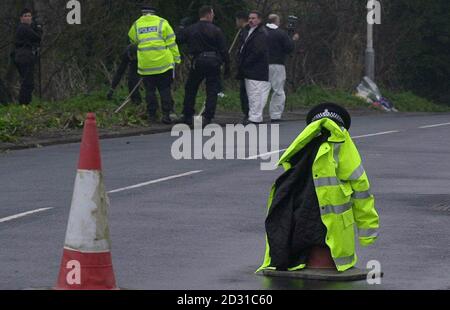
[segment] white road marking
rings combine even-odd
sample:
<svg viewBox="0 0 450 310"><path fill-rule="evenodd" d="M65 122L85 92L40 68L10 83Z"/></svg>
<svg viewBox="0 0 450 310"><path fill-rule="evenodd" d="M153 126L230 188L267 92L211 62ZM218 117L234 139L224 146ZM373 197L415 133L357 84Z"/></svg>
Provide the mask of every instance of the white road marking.
<svg viewBox="0 0 450 310"><path fill-rule="evenodd" d="M244 160L253 160L270 155L282 152L287 150L288 149L283 149L281 150L274 151L266 153L265 153L258 155L249 157Z"/></svg>
<svg viewBox="0 0 450 310"><path fill-rule="evenodd" d="M450 125L450 121L449 123L444 123L432 125L422 126L418 128L420 129L435 128L437 127L446 126Z"/></svg>
<svg viewBox="0 0 450 310"><path fill-rule="evenodd" d="M356 139L368 137L384 135L395 133L399 133L401 131L397 130L393 130L395 131L389 131L377 133L364 135L359 136L355 136L351 138L353 139Z"/></svg>
<svg viewBox="0 0 450 310"><path fill-rule="evenodd" d="M28 215L31 215L36 213L43 212L54 208L42 208L40 209L33 210L31 211L25 212L7 217L3 218L0 219L0 223L8 222L9 221L24 217Z"/></svg>
<svg viewBox="0 0 450 310"><path fill-rule="evenodd" d="M170 180L187 176L203 172L202 170L197 170L199 171L192 171L185 173L177 175L167 177L138 184L110 191L107 193L115 193L137 188L150 185L153 184ZM2 223L6 222L20 218L37 213L42 212L49 210L54 208L42 208L40 209L33 210L31 211L25 212L0 219L0 223Z"/></svg>
<svg viewBox="0 0 450 310"><path fill-rule="evenodd" d="M116 193L132 189L134 189L154 184L167 181L192 175L197 174L203 172L203 170L196 170L172 176L162 178L141 183L134 185L121 188L109 191L108 194ZM43 208L41 209L34 210L26 212L0 219L0 223L9 221L37 213L47 211L53 208ZM401 132L396 130L397 131L390 131L377 133L358 136L352 137L354 139L376 136L391 134ZM253 160L258 158L267 156L273 154L282 152L288 150L286 149L279 150L270 152L249 157L245 160ZM437 127L439 126L450 125L450 122L445 124L440 124L428 126L420 127L423 128Z"/></svg>
<svg viewBox="0 0 450 310"><path fill-rule="evenodd" d="M393 131L389 131L371 134L356 136L352 137L352 139L357 139L367 137L378 136L401 132L399 130L395 130ZM274 154L286 151L287 149L288 148L261 154L254 156L249 157L244 160L253 160L273 154Z"/></svg>
<svg viewBox="0 0 450 310"><path fill-rule="evenodd" d="M196 171L192 171L181 174L176 175L162 178L134 185L117 189L109 191L108 194L110 194L138 188L146 186L153 184L162 182L170 180L188 176L196 174L203 172L203 170L198 170Z"/></svg>

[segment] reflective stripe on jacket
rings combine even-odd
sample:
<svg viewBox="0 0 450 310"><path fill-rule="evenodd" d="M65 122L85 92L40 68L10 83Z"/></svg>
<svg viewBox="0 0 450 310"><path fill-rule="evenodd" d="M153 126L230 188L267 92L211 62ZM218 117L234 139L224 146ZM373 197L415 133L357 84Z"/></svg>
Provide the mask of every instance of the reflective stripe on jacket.
<svg viewBox="0 0 450 310"><path fill-rule="evenodd" d="M179 50L176 41L176 36L168 22L164 19L155 15L144 15L135 22L131 28L128 35L131 42L138 47L137 55L138 61L138 73L141 75L153 75L163 73L174 68L175 64L181 62Z"/></svg>
<svg viewBox="0 0 450 310"><path fill-rule="evenodd" d="M320 208L321 219L327 230L326 241L338 271L344 271L354 266L358 260L355 251L355 223L357 227L360 244L364 247L375 242L378 236L379 218L374 204L374 197L370 191L370 185L358 151L347 130L339 127L334 121L325 118L314 122L307 126L289 147L280 159L279 164L283 166L286 171L292 168L289 160L324 129L328 130L331 135L320 147L315 158L312 169L314 184ZM266 240L266 250L264 262L258 271L267 268L271 268L270 248ZM274 184L269 197L268 204L269 211L276 189ZM289 270L296 270L306 268L303 264Z"/></svg>

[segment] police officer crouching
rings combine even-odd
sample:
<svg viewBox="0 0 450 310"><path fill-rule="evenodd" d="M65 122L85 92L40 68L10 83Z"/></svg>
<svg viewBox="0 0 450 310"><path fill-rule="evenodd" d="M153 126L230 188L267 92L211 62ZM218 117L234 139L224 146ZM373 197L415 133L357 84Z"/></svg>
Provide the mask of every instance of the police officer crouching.
<svg viewBox="0 0 450 310"><path fill-rule="evenodd" d="M213 24L214 16L214 11L212 6L204 6L199 9L199 14L200 20L196 23L180 31L177 36L177 42L180 44L188 44L188 53L193 57L188 79L185 86L185 94L183 106L183 116L180 121L189 125L193 125L193 119L195 102L199 86L204 79L206 80L206 103L205 110L203 114L203 125L205 126L211 122L215 115L218 94L221 88L220 71L222 64L225 64L224 73L224 78L228 78L230 73L230 62L225 37L221 29Z"/></svg>
<svg viewBox="0 0 450 310"><path fill-rule="evenodd" d="M129 93L133 92L131 95L131 99L133 103L137 105L141 103L141 97L139 89L135 89L140 82L140 78L137 73L137 50L135 45L129 44L122 54L121 57L121 61L115 74L112 80L111 87L107 94L107 99L112 101L113 95L115 90L119 84L123 76L128 68L128 87ZM152 101L158 102L155 97ZM156 96L153 92L152 97Z"/></svg>
<svg viewBox="0 0 450 310"><path fill-rule="evenodd" d="M15 49L13 55L13 59L19 73L21 80L21 86L19 96L19 103L23 105L28 105L32 100L32 95L34 88L34 74L36 61L38 60L39 54L39 50L42 34L42 27L36 23L33 23L32 11L26 8L21 12L20 19L20 24L17 29L15 40Z"/></svg>
<svg viewBox="0 0 450 310"><path fill-rule="evenodd" d="M173 109L173 103L171 91L171 86L173 78L173 71L176 64L181 62L181 60L174 32L168 21L156 15L156 8L149 6L142 6L142 16L131 27L128 35L131 42L137 46L138 74L142 76L146 93L146 99L149 109L149 116L150 120L154 119L156 111L154 108L158 104L152 101L152 94L156 87L160 95L163 115L161 121L165 124L171 124L170 114Z"/></svg>

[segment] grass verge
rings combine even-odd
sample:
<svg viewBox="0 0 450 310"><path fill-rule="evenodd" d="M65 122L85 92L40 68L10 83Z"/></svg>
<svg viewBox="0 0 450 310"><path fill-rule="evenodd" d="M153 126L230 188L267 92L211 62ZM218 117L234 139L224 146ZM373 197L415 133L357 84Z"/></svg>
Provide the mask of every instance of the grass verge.
<svg viewBox="0 0 450 310"><path fill-rule="evenodd" d="M120 89L116 95L114 101L106 101L105 96L106 91L100 91L85 95L80 95L61 102L40 102L36 100L29 106L12 105L0 106L0 142L16 142L22 137L30 137L48 131L63 131L82 128L86 113L95 111L99 128L140 127L147 125L147 115L145 105L136 106L131 103L119 113L115 114L114 111L127 95L126 90ZM293 93L288 94L287 109L307 108L324 101L332 101L349 108L369 108L368 104L363 100L354 96L346 91L333 89L326 89L316 86L306 86ZM384 91L385 96L393 102L400 111L409 112L443 112L450 111L450 107L439 105L417 96L410 92L396 92ZM240 111L239 93L235 90L226 89L226 97L218 99L218 111ZM179 114L182 110L183 89L179 89L174 92L175 109ZM197 102L197 110L201 109L201 104L205 99L205 93L200 90Z"/></svg>

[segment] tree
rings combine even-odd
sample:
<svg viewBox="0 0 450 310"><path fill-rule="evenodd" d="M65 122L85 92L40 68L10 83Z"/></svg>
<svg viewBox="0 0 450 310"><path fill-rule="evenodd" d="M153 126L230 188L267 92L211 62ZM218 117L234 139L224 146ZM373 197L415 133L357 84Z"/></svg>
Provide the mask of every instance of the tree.
<svg viewBox="0 0 450 310"><path fill-rule="evenodd" d="M106 0L82 1L82 25L70 25L66 23L66 0L0 0L0 76L6 89L13 95L17 92L16 70L9 57L20 10L26 6L34 9L45 26L42 50L42 79L44 98L48 100L60 100L81 92L88 93L108 84L121 52L126 45L128 29L140 14L139 6L148 0ZM289 85L294 90L303 85L312 84L353 90L363 74L366 27L366 1L338 0L153 0L161 15L176 28L183 17L191 16L195 21L200 5L213 4L217 17L216 23L224 30L230 44L235 34L234 16L237 11L244 9L258 9L265 15L274 12L280 14L285 23L289 15L296 15L300 18L299 29L301 39L295 52L289 60ZM446 0L427 1L413 0L381 1L382 5L382 24L376 27L377 79L382 85L394 89L412 89L419 94L445 102L450 102L450 91L447 85L450 72L449 45L450 21L448 17L450 2ZM177 86L184 82L186 67L186 61L177 78Z"/></svg>

